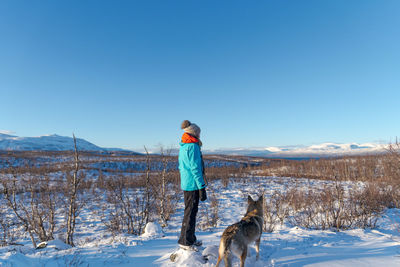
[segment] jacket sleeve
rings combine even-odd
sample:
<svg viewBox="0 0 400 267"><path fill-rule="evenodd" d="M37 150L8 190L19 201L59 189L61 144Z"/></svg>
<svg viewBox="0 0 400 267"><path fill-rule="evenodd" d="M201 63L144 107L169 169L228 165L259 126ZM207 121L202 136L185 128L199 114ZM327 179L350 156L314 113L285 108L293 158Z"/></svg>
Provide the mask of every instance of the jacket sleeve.
<svg viewBox="0 0 400 267"><path fill-rule="evenodd" d="M198 188L199 189L205 188L205 184L203 176L203 172L202 159L200 149L198 145L196 145L198 144L194 145L192 150L190 154L189 152L189 157L190 167L193 177Z"/></svg>

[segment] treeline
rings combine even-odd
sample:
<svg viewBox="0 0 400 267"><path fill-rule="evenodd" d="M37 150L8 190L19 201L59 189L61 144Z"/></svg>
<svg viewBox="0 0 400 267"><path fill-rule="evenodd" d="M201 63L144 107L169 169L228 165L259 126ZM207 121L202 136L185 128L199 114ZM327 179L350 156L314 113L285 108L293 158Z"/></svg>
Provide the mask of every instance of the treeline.
<svg viewBox="0 0 400 267"><path fill-rule="evenodd" d="M300 160L282 160L270 162L270 164L264 166L259 174L263 175L318 179L325 180L331 180L366 181L370 181L379 179L387 181L398 180L400 176L399 144L395 144L390 146L387 152L382 154L358 156L351 156L327 158Z"/></svg>

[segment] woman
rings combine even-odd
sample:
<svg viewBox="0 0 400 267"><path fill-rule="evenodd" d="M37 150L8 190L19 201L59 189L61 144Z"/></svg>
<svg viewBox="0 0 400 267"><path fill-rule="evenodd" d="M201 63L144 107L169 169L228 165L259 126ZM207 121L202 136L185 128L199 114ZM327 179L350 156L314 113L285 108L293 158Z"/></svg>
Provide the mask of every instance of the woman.
<svg viewBox="0 0 400 267"><path fill-rule="evenodd" d="M180 237L178 241L180 247L184 249L197 251L197 246L201 246L202 242L196 239L195 232L196 217L198 210L199 200L205 201L207 197L206 197L204 173L204 164L200 148L202 144L200 140L200 128L195 124L187 120L182 122L181 127L184 131L180 145L179 156L179 168L181 180L181 188L184 193L184 200L185 208Z"/></svg>

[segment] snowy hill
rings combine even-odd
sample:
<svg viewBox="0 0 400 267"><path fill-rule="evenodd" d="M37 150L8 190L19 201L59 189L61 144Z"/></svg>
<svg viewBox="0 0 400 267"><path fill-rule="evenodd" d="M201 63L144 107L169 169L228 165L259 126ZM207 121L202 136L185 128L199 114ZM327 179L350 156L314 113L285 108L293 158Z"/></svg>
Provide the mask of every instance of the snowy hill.
<svg viewBox="0 0 400 267"><path fill-rule="evenodd" d="M60 136L55 134L51 135L47 135L36 137L21 137L5 134L0 134L0 150L7 150L30 151L36 150L49 151L57 151L74 150L73 137ZM111 150L115 151L120 149L108 149L97 146L83 139L77 138L77 145L79 150L90 151L107 151Z"/></svg>
<svg viewBox="0 0 400 267"><path fill-rule="evenodd" d="M343 144L333 143L324 143L322 144L307 146L291 146L269 147L245 148L210 149L202 150L206 154L219 154L230 155L253 156L275 158L293 158L316 157L321 157L347 155L352 155L373 154L386 152L387 144L366 143L362 144L354 143ZM73 150L73 137L63 136L55 134L36 137L20 137L8 134L0 133L0 150L6 150L29 151L37 150L46 151L60 151ZM116 151L133 152L118 148L103 148L98 146L83 139L77 138L78 149L86 151ZM179 152L175 149L172 152L173 156Z"/></svg>
<svg viewBox="0 0 400 267"><path fill-rule="evenodd" d="M366 143L362 144L354 143L343 144L331 143L323 143L323 144L307 146L292 146L272 147L250 148L222 149L210 150L206 150L205 153L212 154L225 154L232 155L255 156L275 158L291 158L314 157L341 156L339 155L352 155L373 154L385 152L387 148L387 144Z"/></svg>

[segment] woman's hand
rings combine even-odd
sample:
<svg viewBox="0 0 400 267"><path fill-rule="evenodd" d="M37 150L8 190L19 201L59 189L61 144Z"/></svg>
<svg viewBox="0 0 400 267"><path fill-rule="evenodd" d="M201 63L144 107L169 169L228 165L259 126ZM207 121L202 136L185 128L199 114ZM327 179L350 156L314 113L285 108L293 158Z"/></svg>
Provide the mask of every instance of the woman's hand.
<svg viewBox="0 0 400 267"><path fill-rule="evenodd" d="M205 188L201 188L199 194L200 192L200 199L201 201L205 201L207 198L207 196Z"/></svg>

